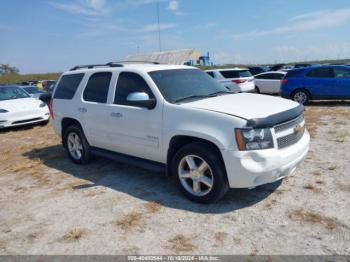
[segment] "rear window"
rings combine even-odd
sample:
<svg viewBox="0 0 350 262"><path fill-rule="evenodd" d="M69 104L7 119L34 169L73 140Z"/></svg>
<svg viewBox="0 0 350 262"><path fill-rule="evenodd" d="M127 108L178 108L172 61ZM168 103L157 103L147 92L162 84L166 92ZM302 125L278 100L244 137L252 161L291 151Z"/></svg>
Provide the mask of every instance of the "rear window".
<svg viewBox="0 0 350 262"><path fill-rule="evenodd" d="M214 78L214 72L206 72L208 75Z"/></svg>
<svg viewBox="0 0 350 262"><path fill-rule="evenodd" d="M224 78L237 78L250 77L253 75L247 70L240 70L242 71L236 70L230 70L232 71L227 70L225 71L220 71L220 72Z"/></svg>
<svg viewBox="0 0 350 262"><path fill-rule="evenodd" d="M301 73L303 70L292 70L288 71L285 77L286 78L294 77L298 77Z"/></svg>
<svg viewBox="0 0 350 262"><path fill-rule="evenodd" d="M54 96L54 98L59 99L72 99L84 75L83 73L79 73L81 74L76 74L66 75L62 76L62 77L57 86Z"/></svg>

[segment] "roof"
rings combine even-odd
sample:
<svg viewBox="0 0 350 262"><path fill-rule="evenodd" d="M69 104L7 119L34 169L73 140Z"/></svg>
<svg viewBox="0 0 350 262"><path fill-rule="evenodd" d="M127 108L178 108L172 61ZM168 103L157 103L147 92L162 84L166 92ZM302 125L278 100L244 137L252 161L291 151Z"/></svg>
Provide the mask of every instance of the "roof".
<svg viewBox="0 0 350 262"><path fill-rule="evenodd" d="M241 68L235 67L237 68L223 68L215 69L205 70L205 72L216 71L235 71L250 70L247 68Z"/></svg>
<svg viewBox="0 0 350 262"><path fill-rule="evenodd" d="M130 61L149 61L161 63L165 64L182 65L191 60L199 60L200 54L199 50L193 49L179 49L181 50L176 50L160 52L147 53L143 54L136 54L127 56L125 60Z"/></svg>

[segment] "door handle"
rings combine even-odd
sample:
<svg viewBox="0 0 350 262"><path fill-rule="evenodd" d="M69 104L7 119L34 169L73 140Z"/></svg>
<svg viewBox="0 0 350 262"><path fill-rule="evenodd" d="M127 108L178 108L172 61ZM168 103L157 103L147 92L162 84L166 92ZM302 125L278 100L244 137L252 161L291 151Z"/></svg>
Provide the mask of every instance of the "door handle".
<svg viewBox="0 0 350 262"><path fill-rule="evenodd" d="M82 107L78 109L78 111L83 113L87 112L87 109L83 107Z"/></svg>
<svg viewBox="0 0 350 262"><path fill-rule="evenodd" d="M116 112L112 112L111 115L111 117L120 118L124 117L123 116L122 113Z"/></svg>

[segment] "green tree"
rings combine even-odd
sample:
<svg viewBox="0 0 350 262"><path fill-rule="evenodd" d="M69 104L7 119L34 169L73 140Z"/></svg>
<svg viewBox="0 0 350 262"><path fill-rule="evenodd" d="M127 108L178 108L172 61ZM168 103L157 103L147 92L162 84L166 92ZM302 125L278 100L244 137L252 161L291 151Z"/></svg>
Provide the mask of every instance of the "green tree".
<svg viewBox="0 0 350 262"><path fill-rule="evenodd" d="M19 69L15 67L13 67L8 64L0 64L0 76L5 75L10 75L17 74L19 73Z"/></svg>

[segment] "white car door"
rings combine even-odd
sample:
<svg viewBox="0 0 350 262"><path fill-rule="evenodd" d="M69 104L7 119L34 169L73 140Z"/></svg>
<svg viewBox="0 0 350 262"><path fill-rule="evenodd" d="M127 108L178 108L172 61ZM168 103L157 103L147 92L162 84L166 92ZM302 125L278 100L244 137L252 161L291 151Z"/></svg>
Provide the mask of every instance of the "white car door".
<svg viewBox="0 0 350 262"><path fill-rule="evenodd" d="M280 80L276 79L278 76L274 73L266 73L262 74L255 76L255 85L260 89L258 90L262 93L267 93L271 94L275 93L279 93L280 85Z"/></svg>
<svg viewBox="0 0 350 262"><path fill-rule="evenodd" d="M147 93L150 98L156 99L145 79L139 74L125 71L119 74L115 90L114 102L108 106L109 121L108 128L109 139L110 143L113 147L113 151L150 160L161 162L163 158L161 153L162 117L162 104L158 101L155 107L152 109L142 107L132 106L127 100L128 95L136 92Z"/></svg>
<svg viewBox="0 0 350 262"><path fill-rule="evenodd" d="M87 84L82 94L82 101L79 106L78 110L82 117L81 117L83 128L85 135L91 146L110 149L110 142L107 136L107 127L109 119L107 112L107 101L109 89L112 77L112 72L97 72L90 75Z"/></svg>

